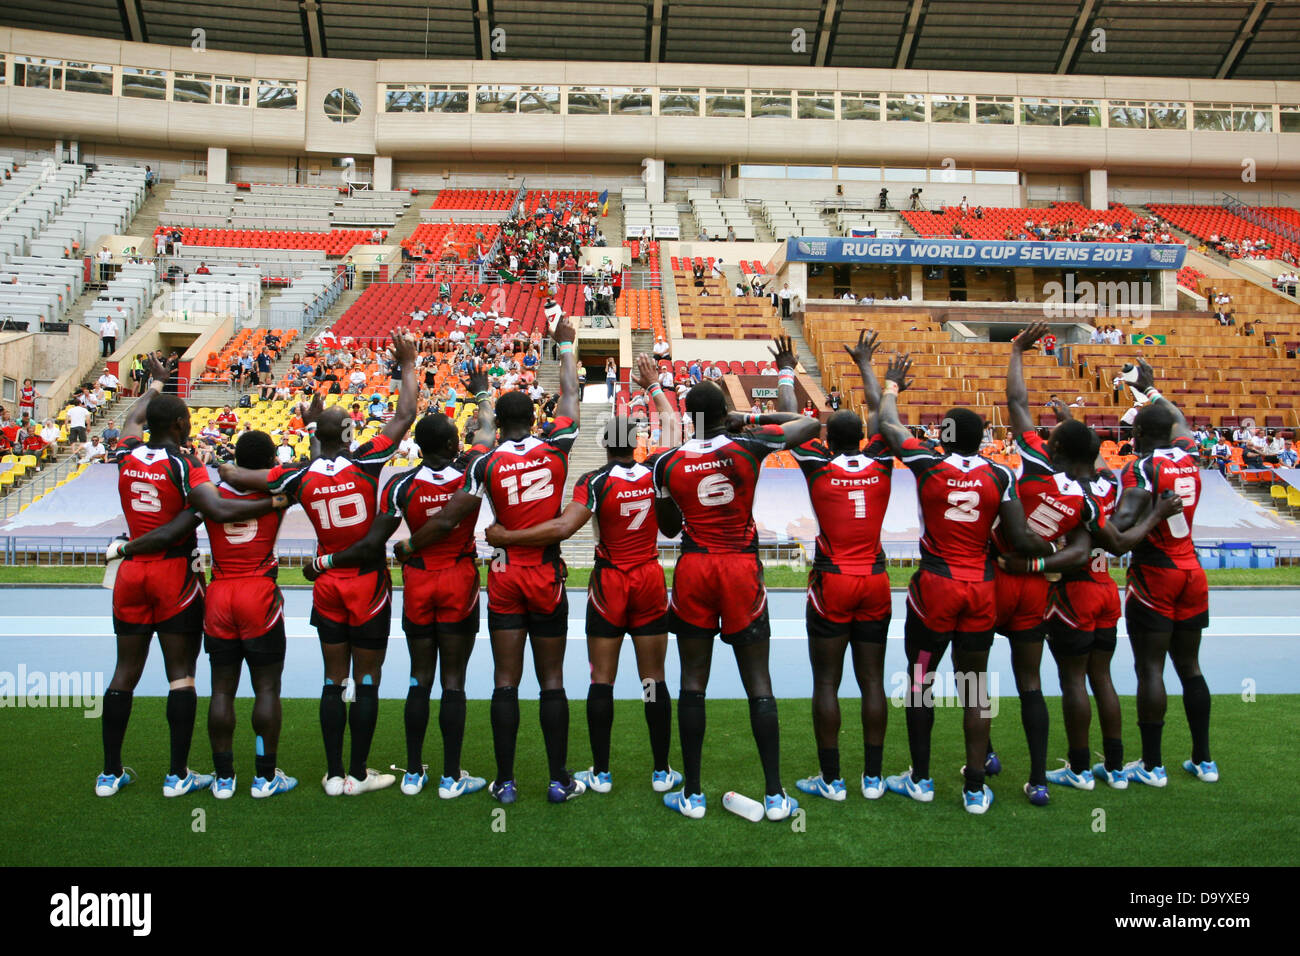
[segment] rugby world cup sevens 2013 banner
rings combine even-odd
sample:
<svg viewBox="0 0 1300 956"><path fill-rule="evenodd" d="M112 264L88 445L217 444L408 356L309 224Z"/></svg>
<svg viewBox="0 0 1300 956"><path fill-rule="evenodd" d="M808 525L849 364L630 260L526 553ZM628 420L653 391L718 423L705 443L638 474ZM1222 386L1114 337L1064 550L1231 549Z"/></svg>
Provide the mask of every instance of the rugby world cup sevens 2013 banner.
<svg viewBox="0 0 1300 956"><path fill-rule="evenodd" d="M975 240L883 238L836 238L788 237L786 255L788 261L814 263L912 264L1017 268L1030 267L1071 267L1097 269L1160 270L1181 268L1187 249L1183 244Z"/></svg>

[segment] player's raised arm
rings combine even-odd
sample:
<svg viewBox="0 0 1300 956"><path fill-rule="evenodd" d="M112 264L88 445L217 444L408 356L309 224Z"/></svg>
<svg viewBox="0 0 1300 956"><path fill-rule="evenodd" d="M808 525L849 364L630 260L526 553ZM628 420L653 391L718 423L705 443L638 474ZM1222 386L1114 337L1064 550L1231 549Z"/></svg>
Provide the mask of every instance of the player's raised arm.
<svg viewBox="0 0 1300 956"><path fill-rule="evenodd" d="M1012 340L1006 382L1006 395L1009 418L1013 434L1018 435L1033 430L1034 426L1028 402L1028 392L1023 373L1023 356L1048 330L1048 325L1043 322L1033 322Z"/></svg>
<svg viewBox="0 0 1300 956"><path fill-rule="evenodd" d="M485 531L486 542L495 548L524 547L543 547L559 543L571 537L587 523L592 513L585 505L573 500L558 517L527 528L509 530L499 523L492 524Z"/></svg>
<svg viewBox="0 0 1300 956"><path fill-rule="evenodd" d="M676 538L681 532L683 521L680 509L666 490L666 464L674 453L668 452L657 458L653 466L653 481L656 493L654 504L656 519L661 534L668 538Z"/></svg>
<svg viewBox="0 0 1300 956"><path fill-rule="evenodd" d="M867 436L879 433L879 411L882 393L879 383L872 366L872 359L879 346L879 335L873 330L860 331L857 346L844 346L845 350L854 361L858 368L864 389L865 399L869 412L867 423Z"/></svg>
<svg viewBox="0 0 1300 956"><path fill-rule="evenodd" d="M166 550L193 533L202 520L201 516L193 509L186 509L166 524L138 537L129 540L115 539L109 546L105 556L110 560L115 557L161 552Z"/></svg>
<svg viewBox="0 0 1300 956"><path fill-rule="evenodd" d="M819 419L798 415L798 406L794 388L797 359L792 337L783 335L774 339L774 348L770 350L778 369L778 411L784 415L795 414L796 418L779 423L773 422L784 434L784 448L794 448L819 436L822 424Z"/></svg>
<svg viewBox="0 0 1300 956"><path fill-rule="evenodd" d="M208 481L192 489L188 496L189 503L198 509L204 517L219 523L250 520L260 517L278 508L287 508L291 502L284 494L276 494L263 498L239 500L225 498L219 494L215 486ZM262 474L258 472L248 472L252 474Z"/></svg>
<svg viewBox="0 0 1300 956"><path fill-rule="evenodd" d="M559 378L560 396L556 406L556 416L572 419L575 425L579 424L581 399L578 383L576 347L576 331L569 317L561 316L552 335L557 345L559 356Z"/></svg>
<svg viewBox="0 0 1300 956"><path fill-rule="evenodd" d="M1073 419L1073 415L1070 413L1069 409L1061 399L1057 398L1050 399L1049 405L1054 413L1058 424Z"/></svg>
<svg viewBox="0 0 1300 956"><path fill-rule="evenodd" d="M477 420L470 453L476 455L485 453L495 444L496 434L495 415L491 392L489 388L487 366L481 362L476 362L467 379L467 387L470 393L474 395L477 406Z"/></svg>
<svg viewBox="0 0 1300 956"><path fill-rule="evenodd" d="M373 522L369 531L365 536L342 551L316 557L311 564L304 566L303 571L307 580L314 581L322 571L332 568L353 567L363 567L386 564L385 547L388 540L401 524L401 518L395 515L378 514Z"/></svg>
<svg viewBox="0 0 1300 956"><path fill-rule="evenodd" d="M1076 526L1066 537L1065 545L1052 554L1044 557L1027 557L1018 553L1013 553L999 556L998 563L1002 569L1017 574L1029 573L1035 569L1045 572L1059 572L1071 570L1082 565L1089 559L1093 546L1093 537L1084 526Z"/></svg>
<svg viewBox="0 0 1300 956"><path fill-rule="evenodd" d="M484 461L480 455L468 469L466 484L453 495L446 505L427 519L423 525L408 538L395 542L394 553L399 561L405 562L413 555L447 536L480 506L481 498L472 487L481 488L485 479L482 473Z"/></svg>
<svg viewBox="0 0 1300 956"><path fill-rule="evenodd" d="M1162 522L1182 511L1183 501L1171 492L1167 492L1155 500L1142 517L1124 531L1113 521L1095 530L1092 536L1096 543L1114 555L1121 555L1130 551L1149 535Z"/></svg>
<svg viewBox="0 0 1300 956"><path fill-rule="evenodd" d="M120 439L139 438L143 436L148 407L153 398L160 393L165 386L168 376L167 370L154 354L150 353L147 358L149 373L152 380L149 386L131 406L127 412L122 425Z"/></svg>
<svg viewBox="0 0 1300 956"><path fill-rule="evenodd" d="M241 467L230 461L219 465L218 472L221 480L227 484L239 490L246 491L269 491L269 477L272 469L249 469Z"/></svg>
<svg viewBox="0 0 1300 956"><path fill-rule="evenodd" d="M1191 439L1192 433L1181 410L1173 403L1162 395L1154 384L1155 374L1154 369L1142 358L1137 359L1137 378L1133 387L1144 394L1152 404L1160 404L1170 412L1174 420L1171 432L1171 439Z"/></svg>
<svg viewBox="0 0 1300 956"><path fill-rule="evenodd" d="M417 344L414 336L407 334L406 330L398 328L393 332L392 345L395 357L401 368L401 385L398 401L392 418L384 427L381 433L394 444L399 443L414 422L417 414L419 393L416 375L415 361L417 354Z"/></svg>
<svg viewBox="0 0 1300 956"><path fill-rule="evenodd" d="M904 444L911 436L907 428L902 425L897 409L897 396L912 384L912 380L908 377L912 363L909 354L895 355L890 361L885 374L886 383L882 390L879 411L879 433L883 436L893 452L897 455L902 453Z"/></svg>
<svg viewBox="0 0 1300 956"><path fill-rule="evenodd" d="M633 381L645 391L654 403L660 424L660 442L663 447L675 447L681 443L680 416L669 403L657 378L657 366L650 354L642 353L637 358Z"/></svg>

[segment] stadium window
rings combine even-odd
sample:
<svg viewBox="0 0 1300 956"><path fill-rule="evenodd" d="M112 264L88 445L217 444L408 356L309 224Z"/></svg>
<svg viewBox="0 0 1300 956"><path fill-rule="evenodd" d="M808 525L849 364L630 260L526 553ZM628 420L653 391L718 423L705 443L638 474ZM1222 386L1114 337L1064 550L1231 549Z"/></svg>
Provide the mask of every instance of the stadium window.
<svg viewBox="0 0 1300 956"><path fill-rule="evenodd" d="M782 165L742 164L739 167L739 175L743 177L764 178L786 178L786 167Z"/></svg>
<svg viewBox="0 0 1300 956"><path fill-rule="evenodd" d="M177 72L174 77L172 98L175 102L198 103L212 103L213 79L211 75L193 73Z"/></svg>
<svg viewBox="0 0 1300 956"><path fill-rule="evenodd" d="M113 69L111 65L106 65L68 62L64 71L64 91L111 95L113 82Z"/></svg>
<svg viewBox="0 0 1300 956"><path fill-rule="evenodd" d="M700 100L699 89L680 88L678 89L661 89L659 95L659 116L698 116L700 109Z"/></svg>
<svg viewBox="0 0 1300 956"><path fill-rule="evenodd" d="M1194 130L1213 131L1232 131L1232 119L1231 108L1225 104L1194 104L1193 111L1193 126Z"/></svg>
<svg viewBox="0 0 1300 956"><path fill-rule="evenodd" d="M651 89L647 87L635 87L631 88L611 88L609 91L612 113L622 115L651 115L653 111L653 95Z"/></svg>
<svg viewBox="0 0 1300 956"><path fill-rule="evenodd" d="M881 93L847 92L841 94L841 120L860 120L881 121Z"/></svg>
<svg viewBox="0 0 1300 956"><path fill-rule="evenodd" d="M1074 126L1101 127L1101 112L1099 100L1081 99L1061 99L1061 126Z"/></svg>
<svg viewBox="0 0 1300 956"><path fill-rule="evenodd" d="M1150 102L1148 106L1148 128L1155 129L1185 130L1187 123L1187 112L1185 104L1172 102Z"/></svg>
<svg viewBox="0 0 1300 956"><path fill-rule="evenodd" d="M1014 125L1015 121L1015 105L1013 96L1002 96L976 95L976 122L981 124Z"/></svg>
<svg viewBox="0 0 1300 956"><path fill-rule="evenodd" d="M970 123L970 99L967 95L931 94L931 121L937 123Z"/></svg>
<svg viewBox="0 0 1300 956"><path fill-rule="evenodd" d="M831 166L798 166L792 165L787 167L787 177L791 179L833 179L833 171Z"/></svg>
<svg viewBox="0 0 1300 956"><path fill-rule="evenodd" d="M973 182L974 171L970 169L946 168L934 168L929 170L929 182L934 183L959 183L968 184Z"/></svg>
<svg viewBox="0 0 1300 956"><path fill-rule="evenodd" d="M1300 105L1284 105L1279 108L1280 112L1279 121L1279 132L1290 133L1300 133Z"/></svg>
<svg viewBox="0 0 1300 956"><path fill-rule="evenodd" d="M974 180L975 184L994 185L1019 185L1019 173L1014 170L974 170Z"/></svg>
<svg viewBox="0 0 1300 956"><path fill-rule="evenodd" d="M870 167L838 166L837 171L837 178L844 180L859 181L880 181L882 177L882 171L880 167Z"/></svg>
<svg viewBox="0 0 1300 956"><path fill-rule="evenodd" d="M518 101L518 112L527 114L544 113L560 113L560 90L558 86L522 86L520 90Z"/></svg>
<svg viewBox="0 0 1300 956"><path fill-rule="evenodd" d="M361 114L362 108L360 99L356 93L350 90L342 88L336 88L328 93L324 99L323 107L326 116L332 121L338 123L349 123L355 121Z"/></svg>
<svg viewBox="0 0 1300 956"><path fill-rule="evenodd" d="M790 90L753 90L751 94L750 108L752 118L791 118L792 99Z"/></svg>
<svg viewBox="0 0 1300 956"><path fill-rule="evenodd" d="M884 182L927 182L927 170L919 168L898 168L884 167Z"/></svg>
<svg viewBox="0 0 1300 956"><path fill-rule="evenodd" d="M610 99L608 90L603 87L570 87L566 94L567 112L571 115L607 115L610 111Z"/></svg>
<svg viewBox="0 0 1300 956"><path fill-rule="evenodd" d="M413 84L387 84L385 90L385 112L391 113L406 112L426 112L426 90L423 85Z"/></svg>
<svg viewBox="0 0 1300 956"><path fill-rule="evenodd" d="M3 378L2 395L4 401L8 402L12 402L16 401L18 396L17 389L17 380L6 377Z"/></svg>
<svg viewBox="0 0 1300 956"><path fill-rule="evenodd" d="M251 78L224 76L214 76L214 102L219 105L237 106L246 107L250 105Z"/></svg>
<svg viewBox="0 0 1300 956"><path fill-rule="evenodd" d="M1044 98L1021 97L1021 124L1037 126L1061 126L1061 108L1058 99Z"/></svg>
<svg viewBox="0 0 1300 956"><path fill-rule="evenodd" d="M1246 105L1234 104L1232 108L1233 130L1240 132L1273 132L1272 105Z"/></svg>
<svg viewBox="0 0 1300 956"><path fill-rule="evenodd" d="M62 60L18 55L14 57L14 76L13 85L41 89L62 89Z"/></svg>
<svg viewBox="0 0 1300 956"><path fill-rule="evenodd" d="M165 71L153 69L124 66L122 70L122 81L121 96L160 100L166 99L167 79Z"/></svg>
<svg viewBox="0 0 1300 956"><path fill-rule="evenodd" d="M886 101L886 117L889 122L926 122L926 98L924 94L912 93L904 94L888 94Z"/></svg>
<svg viewBox="0 0 1300 956"><path fill-rule="evenodd" d="M1108 117L1108 124L1111 128L1146 129L1147 111L1146 103L1141 101L1133 101L1113 100L1109 102Z"/></svg>
<svg viewBox="0 0 1300 956"><path fill-rule="evenodd" d="M836 119L835 108L835 96L833 92L827 91L802 91L797 92L797 118L804 119L825 119L832 120Z"/></svg>
<svg viewBox="0 0 1300 956"><path fill-rule="evenodd" d="M705 115L715 117L745 118L746 114L746 99L744 90L736 89L705 89Z"/></svg>
<svg viewBox="0 0 1300 956"><path fill-rule="evenodd" d="M429 112L464 114L469 111L469 94L467 85L446 84L432 84L428 87L427 100L427 107Z"/></svg>
<svg viewBox="0 0 1300 956"><path fill-rule="evenodd" d="M258 81L258 90L257 107L262 108L285 109L298 110L298 80L268 80L264 79Z"/></svg>
<svg viewBox="0 0 1300 956"><path fill-rule="evenodd" d="M518 87L512 86L488 85L478 85L475 89L475 113L499 114L504 113L513 114L518 112Z"/></svg>

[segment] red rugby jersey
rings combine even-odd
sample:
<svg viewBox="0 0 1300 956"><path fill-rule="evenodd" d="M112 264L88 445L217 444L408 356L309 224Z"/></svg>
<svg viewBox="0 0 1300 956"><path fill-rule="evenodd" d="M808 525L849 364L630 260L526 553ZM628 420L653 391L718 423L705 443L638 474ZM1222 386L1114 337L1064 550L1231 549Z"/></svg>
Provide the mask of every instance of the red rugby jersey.
<svg viewBox="0 0 1300 956"><path fill-rule="evenodd" d="M188 507L188 497L193 489L211 480L207 470L194 455L184 453L173 446L151 447L135 436L123 439L109 454L109 459L119 466L118 490L130 536L135 538L168 524ZM197 536L192 532L165 551L131 556L131 560L153 561L177 557L190 557L197 552Z"/></svg>
<svg viewBox="0 0 1300 956"><path fill-rule="evenodd" d="M462 458L441 469L435 470L423 464L394 477L385 485L381 498L381 513L389 517L404 518L412 534L444 508L449 500L465 485L467 461ZM428 570L446 568L460 561L477 557L474 534L480 510L481 501L449 534L414 554L407 563L411 566Z"/></svg>
<svg viewBox="0 0 1300 956"><path fill-rule="evenodd" d="M819 527L814 562L814 569L838 573L861 574L879 573L885 571L885 557L880 541L881 529L889 501L894 458L879 435L873 435L862 453L833 455L821 441L813 440L792 450L807 482L809 494Z"/></svg>
<svg viewBox="0 0 1300 956"><path fill-rule="evenodd" d="M979 456L946 455L930 449L914 437L904 442L900 458L916 477L922 536L920 541L921 569L960 581L986 581L994 578L994 564L988 542L990 531L998 518L1001 502L1016 498L1015 480L1009 469Z"/></svg>
<svg viewBox="0 0 1300 956"><path fill-rule="evenodd" d="M630 466L611 462L582 476L574 487L573 500L593 512L596 527L596 562L627 570L658 559L658 528L653 509L655 495L651 460L644 464L635 463Z"/></svg>
<svg viewBox="0 0 1300 956"><path fill-rule="evenodd" d="M1159 449L1128 464L1121 475L1122 488L1136 487L1158 497L1165 491L1171 491L1182 500L1183 508L1181 513L1159 524L1132 552L1132 564L1192 570L1201 566L1193 545L1192 528L1202 486L1195 442L1186 436L1172 440L1170 446ZM1186 533L1179 535L1171 528L1171 523L1181 529L1185 522Z"/></svg>
<svg viewBox="0 0 1300 956"><path fill-rule="evenodd" d="M274 510L258 518L224 523L205 520L212 556L212 578L217 579L267 575L275 578L278 568L278 560L274 550L284 511ZM263 499L269 496L262 492L243 492L219 481L216 486L218 492L223 498L235 500Z"/></svg>
<svg viewBox="0 0 1300 956"><path fill-rule="evenodd" d="M491 451L477 459L470 467L465 486L467 491L490 502L497 522L509 530L528 528L557 517L561 509L570 451L578 435L578 425L570 418L557 417L547 439L530 436L518 441L502 441ZM559 559L559 544L543 547L511 547L506 550L506 562L524 566L533 566Z"/></svg>
<svg viewBox="0 0 1300 956"><path fill-rule="evenodd" d="M1109 521L1118 503L1120 490L1119 480L1108 467L1093 477L1088 484L1088 490L1101 512L1104 521ZM1062 579L1067 581L1092 580L1105 584L1114 584L1109 568L1109 553L1103 548L1094 548L1090 554L1088 562L1085 566L1062 573Z"/></svg>
<svg viewBox="0 0 1300 956"><path fill-rule="evenodd" d="M382 433L357 448L354 452L331 459L318 458L305 465L278 466L272 469L268 477L269 488L274 493L284 493L302 506L317 533L319 554L330 554L344 550L366 536L378 512L377 501L378 479L384 464L393 454L396 446ZM384 567L381 562L367 567L333 569L332 573L354 576Z"/></svg>
<svg viewBox="0 0 1300 956"><path fill-rule="evenodd" d="M1048 457L1045 445L1035 431L1026 431L1016 437L1021 459L1016 490L1025 512L1028 528L1045 540L1054 541L1068 534L1081 525L1094 532L1104 522L1104 515L1083 484L1056 470ZM998 553L1005 554L1015 550L1007 541L999 524L995 522L992 534L993 544Z"/></svg>
<svg viewBox="0 0 1300 956"><path fill-rule="evenodd" d="M754 496L763 458L784 448L784 433L779 426L761 426L738 436L723 434L707 439L693 439L660 456L653 467L654 484L657 496L671 497L683 515L682 550L711 553L755 553L758 547L758 536L752 513Z"/></svg>

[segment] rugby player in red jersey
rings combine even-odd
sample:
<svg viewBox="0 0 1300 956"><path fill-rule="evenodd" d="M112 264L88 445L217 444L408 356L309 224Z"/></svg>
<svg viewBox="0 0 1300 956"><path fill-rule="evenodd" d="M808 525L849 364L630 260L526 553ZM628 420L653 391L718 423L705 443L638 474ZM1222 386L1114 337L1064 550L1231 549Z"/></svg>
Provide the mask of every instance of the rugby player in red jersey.
<svg viewBox="0 0 1300 956"><path fill-rule="evenodd" d="M217 521L248 521L272 511L273 501L237 502L220 497L205 468L193 455L180 450L190 436L190 413L180 397L160 394L168 376L166 368L150 357L151 385L129 410L122 427L122 438L111 454L119 469L118 489L131 540L112 542L107 558L124 557L113 584L113 613L118 659L105 697L102 725L104 767L95 784L96 795L109 798L133 778L122 766L121 749L131 711L133 691L143 672L152 635L157 632L169 683L166 711L170 735L170 766L163 785L164 796L173 797L211 786L212 776L189 771L188 758L196 712L195 665L202 643L204 579L198 554L192 506ZM150 434L149 442L141 440L146 424Z"/></svg>
<svg viewBox="0 0 1300 956"><path fill-rule="evenodd" d="M470 775L460 764L466 717L465 683L467 664L478 632L480 591L474 534L481 500L469 495L467 509L447 535L413 553L403 565L403 625L411 661L410 683L404 711L407 755L401 790L406 795L418 795L427 783L427 768L422 755L429 719L431 686L441 656L439 725L443 740L443 767L437 793L445 800L482 789L486 781ZM381 512L365 538L328 559L332 568L353 567L384 560L385 544L404 519L413 532L440 517L464 487L467 472L474 459L486 452L495 440L495 424L485 368L478 366L468 378L468 390L477 400L476 427L470 449L463 454L453 420L442 414L428 414L415 425L415 440L423 455L420 465L391 477L380 495Z"/></svg>
<svg viewBox="0 0 1300 956"><path fill-rule="evenodd" d="M500 548L552 546L572 536L594 516L596 531L595 563L588 588L586 629L591 678L586 707L593 762L591 767L574 775L586 788L602 794L611 791L610 752L614 705L613 687L624 633L631 636L643 690L644 709L652 750L652 789L664 793L681 782L681 775L668 766L671 731L671 701L663 672L667 645L667 593L658 556L658 525L652 514L654 495L652 472L656 455L639 464L635 459L635 425L625 417L610 418L601 439L607 454L607 464L582 476L574 487L573 500L559 517L525 529L509 530L497 523L487 528L487 543ZM678 419L657 380L658 369L649 354L639 355L634 379L654 401L662 429L661 443L669 447L677 445Z"/></svg>
<svg viewBox="0 0 1300 956"><path fill-rule="evenodd" d="M1202 485L1194 441L1183 414L1155 388L1153 369L1139 358L1134 388L1146 395L1150 403L1139 411L1133 423L1133 442L1140 457L1125 468L1120 479L1124 488L1114 522L1125 528L1149 507L1151 498L1169 493L1182 500L1183 510L1160 525L1134 549L1127 577L1125 619L1134 654L1137 679L1138 724L1142 743L1142 758L1129 764L1129 779L1161 788L1168 782L1162 762L1161 744L1167 701L1163 675L1166 657L1171 657L1183 689L1183 703L1192 739L1191 758L1183 762L1183 769L1203 782L1217 782L1220 773L1210 754L1209 736L1211 696L1199 664L1200 633L1209 623L1207 579L1193 546L1192 529Z"/></svg>
<svg viewBox="0 0 1300 956"><path fill-rule="evenodd" d="M283 493L302 505L318 536L311 621L319 633L326 674L319 711L328 769L321 783L327 795L358 794L391 786L395 777L366 768L377 717L379 684L391 623L391 578L383 559L358 568L330 568L329 555L365 538L378 513L378 480L382 469L415 418L418 395L415 374L416 340L401 329L394 331L391 345L402 370L401 387L394 415L377 436L352 450L353 422L340 405L321 410L318 394L303 417L313 426L318 452L308 464L253 471L225 463L220 470L222 480L237 488ZM352 737L350 766L345 770L342 753L345 725ZM349 712L344 694L350 670L354 698Z"/></svg>
<svg viewBox="0 0 1300 956"><path fill-rule="evenodd" d="M696 420L695 437L658 458L653 469L659 527L667 537L682 536L682 552L675 567L668 626L676 635L682 666L678 713L685 776L683 789L664 794L665 805L692 819L703 818L707 808L700 780L705 721L705 696L716 634L732 646L749 703L751 723L765 777L765 813L769 820L784 820L799 805L781 787L778 713L768 666L770 631L766 593L752 508L762 460L771 453L801 445L820 434L820 422L806 417L776 425L765 416L727 414L725 395L716 385L707 382L694 385L686 397L686 412ZM796 358L790 338L778 337L774 357L779 370L778 387L787 407L793 407ZM728 434L728 425L758 425L744 434Z"/></svg>
<svg viewBox="0 0 1300 956"><path fill-rule="evenodd" d="M1125 553L1145 535L1130 528L1125 534L1104 523L1104 515L1085 486L1093 471L1092 434L1085 424L1070 419L1058 425L1045 445L1033 427L1023 369L1023 354L1048 332L1048 324L1035 321L1012 341L1008 366L1006 394L1010 426L1022 459L1017 478L1017 493L1030 530L1056 548L1055 542L1081 527L1079 547L1086 547L1093 538L1117 554ZM1031 804L1041 806L1049 803L1047 760L1049 718L1041 687L1041 665L1049 584L1042 567L1054 572L1057 566L1038 563L1039 570L1012 574L1001 562L996 570L997 616L994 628L1011 642L1011 657L1030 760L1029 777L1023 789ZM1014 550L998 525L993 526L992 541L996 553L1003 556ZM1071 671L1071 704L1082 689L1082 674ZM986 765L997 761L990 742ZM1057 459L1069 464L1059 469ZM1152 516L1146 529L1155 525Z"/></svg>
<svg viewBox="0 0 1300 956"><path fill-rule="evenodd" d="M519 721L518 686L522 676L525 646L530 637L536 674L541 688L539 713L549 769L548 801L561 804L582 794L586 787L566 769L569 708L563 685L563 661L567 635L568 603L564 583L568 573L556 545L510 547L492 557L488 576L488 623L494 661L494 689L490 712L498 774L488 792L502 803L515 803L514 761ZM546 439L533 436L534 405L525 392L511 390L500 397L495 409L499 438L496 448L473 462L464 485L441 511L394 548L401 562L447 535L486 497L499 524L515 531L556 518L561 510L569 454L578 433L580 401L575 352L576 332L568 317L560 317L553 332L559 357L560 396L552 429Z"/></svg>
<svg viewBox="0 0 1300 956"><path fill-rule="evenodd" d="M1019 488L1031 527L1044 532L1055 524L1064 546L1041 562L1043 571L1060 578L1051 583L1046 604L1046 636L1057 666L1062 692L1062 707L1069 749L1066 767L1046 772L1047 782L1087 790L1093 789L1097 772L1118 789L1126 788L1118 697L1111 682L1109 667L1116 643L1119 602L1106 553L1124 554L1162 522L1181 509L1181 501L1173 496L1160 498L1136 524L1121 533L1110 519L1118 500L1118 480L1097 465L1100 439L1058 402L1054 406L1059 422L1045 444L1030 430L1017 435L1022 457L1022 476ZM1091 713L1086 690L1091 681L1103 734L1104 762L1090 770L1088 736ZM1030 559L1004 553L998 560L1000 573L1027 573ZM1027 398L1022 396L1023 414L1028 415Z"/></svg>
<svg viewBox="0 0 1300 956"><path fill-rule="evenodd" d="M840 772L838 741L841 721L838 695L846 648L851 648L854 672L862 695L862 726L865 756L860 788L865 799L878 799L885 791L881 768L887 713L883 670L886 637L892 614L890 587L879 536L890 493L894 457L878 433L879 385L870 364L879 341L875 332L861 332L856 347L844 346L859 368L870 413L865 434L861 418L852 410L835 411L826 424L826 444L814 439L791 451L804 474L819 529L814 561L809 580L806 620L813 677L813 720L820 774L797 781L796 786L803 792L842 802L848 793Z"/></svg>
<svg viewBox="0 0 1300 956"><path fill-rule="evenodd" d="M933 800L934 785L930 775L930 743L934 719L933 682L937 663L951 643L958 695L963 705L966 752L963 799L966 811L982 815L992 803L993 793L984 781L990 714L987 669L996 609L994 563L987 543L991 529L999 521L1011 546L1034 557L1051 553L1053 548L1027 528L1011 471L980 456L985 422L970 408L950 408L941 422L942 453L918 441L899 420L896 395L907 387L911 360L905 355L890 361L879 414L881 435L916 477L922 533L920 567L909 584L905 640L909 674L905 711L912 762L911 771L886 778L887 789L925 803Z"/></svg>

